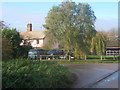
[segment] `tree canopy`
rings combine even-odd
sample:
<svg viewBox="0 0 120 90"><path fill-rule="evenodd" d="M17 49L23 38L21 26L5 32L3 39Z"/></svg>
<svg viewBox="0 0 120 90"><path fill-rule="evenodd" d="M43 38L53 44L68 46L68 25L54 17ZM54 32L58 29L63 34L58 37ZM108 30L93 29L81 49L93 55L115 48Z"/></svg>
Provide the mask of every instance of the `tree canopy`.
<svg viewBox="0 0 120 90"><path fill-rule="evenodd" d="M100 56L102 56L105 52L105 50L107 38L104 34L105 33L99 32L97 32L95 36L92 38L91 47L91 52L93 52Z"/></svg>
<svg viewBox="0 0 120 90"><path fill-rule="evenodd" d="M68 2L63 2L58 6L54 6L49 12L46 18L46 24L43 26L48 30L46 34L49 38L47 39L52 43L58 42L61 47L69 52L69 51L73 51L76 57L79 55L81 55L83 56L87 54L89 50L90 46L90 43L92 38L96 33L95 27L94 25L96 18L94 14L94 12L91 8L89 4L80 3L76 4L75 2L66 1Z"/></svg>
<svg viewBox="0 0 120 90"><path fill-rule="evenodd" d="M14 58L18 57L19 53L18 55L20 48L21 39L19 33L16 29L14 29L4 28L2 31L2 39L5 39L9 41L9 44L11 48L13 51L12 55L13 55Z"/></svg>

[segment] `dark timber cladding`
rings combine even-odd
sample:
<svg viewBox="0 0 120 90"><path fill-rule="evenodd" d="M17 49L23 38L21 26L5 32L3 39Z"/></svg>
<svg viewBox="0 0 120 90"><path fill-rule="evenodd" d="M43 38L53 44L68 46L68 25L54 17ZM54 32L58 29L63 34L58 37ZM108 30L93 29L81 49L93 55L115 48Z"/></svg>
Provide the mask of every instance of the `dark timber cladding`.
<svg viewBox="0 0 120 90"><path fill-rule="evenodd" d="M106 55L120 55L120 47L106 47Z"/></svg>

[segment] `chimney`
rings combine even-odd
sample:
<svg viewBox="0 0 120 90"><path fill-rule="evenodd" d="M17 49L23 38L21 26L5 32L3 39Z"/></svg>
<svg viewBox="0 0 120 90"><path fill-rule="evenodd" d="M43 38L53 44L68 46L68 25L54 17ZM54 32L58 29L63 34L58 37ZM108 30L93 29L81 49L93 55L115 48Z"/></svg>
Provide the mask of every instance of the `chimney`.
<svg viewBox="0 0 120 90"><path fill-rule="evenodd" d="M27 24L27 30L28 32L32 31L32 24Z"/></svg>

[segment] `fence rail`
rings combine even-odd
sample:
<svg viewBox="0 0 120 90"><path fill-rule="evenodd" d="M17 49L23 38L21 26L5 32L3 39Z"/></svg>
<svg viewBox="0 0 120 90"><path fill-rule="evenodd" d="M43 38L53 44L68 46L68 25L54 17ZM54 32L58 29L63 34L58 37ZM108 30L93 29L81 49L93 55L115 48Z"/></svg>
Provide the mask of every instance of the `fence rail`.
<svg viewBox="0 0 120 90"><path fill-rule="evenodd" d="M69 55L40 55L35 59L40 60L46 59L49 60L54 59L52 60L57 59L68 59L69 60L76 59L76 58ZM118 55L114 56L110 55L112 56L106 55L108 56L104 55L101 57L102 56L92 55L86 55L88 56L84 56L86 57L83 59L87 60L91 59L89 60L93 59L91 60L98 59L104 60L107 59L113 59L113 60L117 59Z"/></svg>
<svg viewBox="0 0 120 90"><path fill-rule="evenodd" d="M67 59L74 58L69 55L40 55L40 59L39 57L40 60L45 59L49 59L47 60L54 59Z"/></svg>

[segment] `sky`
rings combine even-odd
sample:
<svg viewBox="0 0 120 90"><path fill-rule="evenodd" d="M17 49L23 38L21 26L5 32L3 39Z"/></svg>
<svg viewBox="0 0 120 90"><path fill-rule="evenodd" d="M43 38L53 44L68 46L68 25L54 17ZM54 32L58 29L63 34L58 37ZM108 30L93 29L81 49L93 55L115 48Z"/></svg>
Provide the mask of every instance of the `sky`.
<svg viewBox="0 0 120 90"><path fill-rule="evenodd" d="M61 2L3 2L0 5L1 10L2 8L2 16L0 17L0 21L1 20L5 21L6 24L10 26L8 27L15 28L19 31L26 31L27 29L27 24L32 22L33 30L42 30L44 29L42 25L45 24L45 18L50 9L54 6L58 6ZM87 2L91 7L94 12L94 13L97 18L95 24L95 26L96 30L101 31L106 31L113 28L117 28L118 26L118 2ZM80 2L75 2L78 3Z"/></svg>

